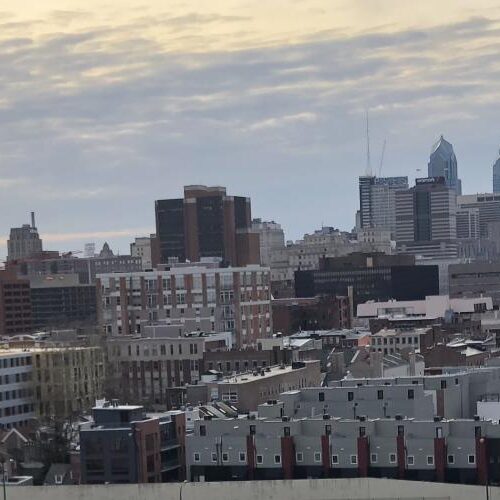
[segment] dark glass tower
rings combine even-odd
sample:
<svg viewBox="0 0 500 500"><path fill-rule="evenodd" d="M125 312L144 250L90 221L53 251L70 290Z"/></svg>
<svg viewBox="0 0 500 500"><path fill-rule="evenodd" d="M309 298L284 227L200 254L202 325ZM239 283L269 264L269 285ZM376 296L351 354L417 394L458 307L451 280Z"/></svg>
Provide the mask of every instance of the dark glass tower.
<svg viewBox="0 0 500 500"><path fill-rule="evenodd" d="M443 177L447 186L455 191L456 195L461 195L462 192L461 181L458 177L457 165L457 161L452 144L445 140L442 134L439 139L434 145L432 149L428 166L428 177Z"/></svg>

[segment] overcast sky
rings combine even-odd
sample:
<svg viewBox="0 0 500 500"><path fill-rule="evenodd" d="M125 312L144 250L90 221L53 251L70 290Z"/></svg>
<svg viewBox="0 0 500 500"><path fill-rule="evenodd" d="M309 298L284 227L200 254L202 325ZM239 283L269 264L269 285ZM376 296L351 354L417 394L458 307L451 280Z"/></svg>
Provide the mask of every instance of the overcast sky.
<svg viewBox="0 0 500 500"><path fill-rule="evenodd" d="M108 240L113 248L125 254L133 237L154 232L154 199L181 197L183 184L227 185L229 194L250 196L254 216L282 223L288 240L325 225L351 229L357 204L357 177L366 170L365 109L370 109L373 172L378 173L382 144L387 141L382 175L425 175L431 145L442 133L454 146L464 193L491 191L491 169L500 145L500 11L498 0L277 0L147 1L122 0L107 3L95 0L30 0L22 2L0 1L0 257L5 256L9 228L29 222L29 211L37 211L37 224L47 249L81 250L86 242Z"/></svg>

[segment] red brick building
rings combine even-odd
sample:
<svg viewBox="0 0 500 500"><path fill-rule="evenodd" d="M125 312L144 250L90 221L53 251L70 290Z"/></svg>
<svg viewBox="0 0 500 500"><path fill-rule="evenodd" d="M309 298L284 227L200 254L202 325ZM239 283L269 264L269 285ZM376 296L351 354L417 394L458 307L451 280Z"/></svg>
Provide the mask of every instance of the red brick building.
<svg viewBox="0 0 500 500"><path fill-rule="evenodd" d="M30 286L29 280L18 279L14 271L8 270L2 270L0 273L0 336L11 336L21 334L30 333L32 326L32 314L31 309Z"/></svg>

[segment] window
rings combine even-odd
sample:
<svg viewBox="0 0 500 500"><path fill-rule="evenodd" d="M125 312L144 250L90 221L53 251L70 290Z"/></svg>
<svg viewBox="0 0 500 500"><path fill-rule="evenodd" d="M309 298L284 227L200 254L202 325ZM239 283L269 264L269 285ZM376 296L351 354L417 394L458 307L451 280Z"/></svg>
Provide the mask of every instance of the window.
<svg viewBox="0 0 500 500"><path fill-rule="evenodd" d="M413 400L414 398L414 390L412 389L408 389L408 398L409 400Z"/></svg>
<svg viewBox="0 0 500 500"><path fill-rule="evenodd" d="M447 383L446 385L446 380L441 380L441 389L446 389Z"/></svg>
<svg viewBox="0 0 500 500"><path fill-rule="evenodd" d="M256 426L254 425L250 425L249 431L251 436L256 434Z"/></svg>
<svg viewBox="0 0 500 500"><path fill-rule="evenodd" d="M358 461L358 459L357 455L351 455L350 458L350 463L353 465L357 465Z"/></svg>
<svg viewBox="0 0 500 500"><path fill-rule="evenodd" d="M383 390L378 390L377 393L377 398L378 400L382 400L384 397Z"/></svg>
<svg viewBox="0 0 500 500"><path fill-rule="evenodd" d="M315 452L314 455L314 461L317 463L321 463L322 459L322 455L321 452Z"/></svg>
<svg viewBox="0 0 500 500"><path fill-rule="evenodd" d="M325 399L325 393L323 392L319 392L318 397L319 397L319 401L324 401Z"/></svg>
<svg viewBox="0 0 500 500"><path fill-rule="evenodd" d="M434 465L434 456L429 455L428 457L427 455L427 465Z"/></svg>
<svg viewBox="0 0 500 500"><path fill-rule="evenodd" d="M262 464L263 462L263 456L261 455L257 455L256 458L257 464Z"/></svg>
<svg viewBox="0 0 500 500"><path fill-rule="evenodd" d="M414 465L414 456L409 455L407 458L407 464L410 465Z"/></svg>
<svg viewBox="0 0 500 500"><path fill-rule="evenodd" d="M455 459L454 455L448 455L447 460L448 464L453 465L455 463Z"/></svg>
<svg viewBox="0 0 500 500"><path fill-rule="evenodd" d="M376 464L378 460L378 455L376 453L372 453L370 457L370 461L372 464Z"/></svg>
<svg viewBox="0 0 500 500"><path fill-rule="evenodd" d="M397 458L395 453L390 453L389 456L389 461L391 464L395 464L397 462Z"/></svg>
<svg viewBox="0 0 500 500"><path fill-rule="evenodd" d="M332 455L332 465L337 465L339 462L339 456L337 455Z"/></svg>
<svg viewBox="0 0 500 500"><path fill-rule="evenodd" d="M281 464L281 455L275 455L274 458L274 463L277 464Z"/></svg>
<svg viewBox="0 0 500 500"><path fill-rule="evenodd" d="M476 426L475 429L475 436L476 438L480 438L481 436L481 428L480 426Z"/></svg>
<svg viewBox="0 0 500 500"><path fill-rule="evenodd" d="M194 458L194 462L200 462L200 453L194 453L193 458Z"/></svg>
<svg viewBox="0 0 500 500"><path fill-rule="evenodd" d="M399 425L397 429L398 436L404 436L404 426L400 425Z"/></svg>
<svg viewBox="0 0 500 500"><path fill-rule="evenodd" d="M227 462L229 461L229 457L228 453L224 452L223 454L222 452L222 460L223 462Z"/></svg>
<svg viewBox="0 0 500 500"><path fill-rule="evenodd" d="M325 424L325 434L327 435L331 435L332 429L331 424L327 424L326 426Z"/></svg>
<svg viewBox="0 0 500 500"><path fill-rule="evenodd" d="M218 460L217 461L218 456L217 458L217 453L213 453L211 454L212 462L216 463Z"/></svg>
<svg viewBox="0 0 500 500"><path fill-rule="evenodd" d="M348 401L353 401L354 397L354 393L350 391L348 393Z"/></svg>
<svg viewBox="0 0 500 500"><path fill-rule="evenodd" d="M200 425L200 436L206 436L206 426L204 425Z"/></svg>
<svg viewBox="0 0 500 500"><path fill-rule="evenodd" d="M296 462L300 463L303 462L303 453L301 452L297 452L296 455Z"/></svg>
<svg viewBox="0 0 500 500"><path fill-rule="evenodd" d="M475 455L471 454L469 455L468 456L468 463L471 464L475 464Z"/></svg>
<svg viewBox="0 0 500 500"><path fill-rule="evenodd" d="M239 461L243 463L246 463L246 453L244 452L240 452L239 455Z"/></svg>
<svg viewBox="0 0 500 500"><path fill-rule="evenodd" d="M360 427L359 430L359 437L363 437L366 436L366 427Z"/></svg>
<svg viewBox="0 0 500 500"><path fill-rule="evenodd" d="M290 428L289 426L285 426L284 429L284 436L286 437L290 436Z"/></svg>
<svg viewBox="0 0 500 500"><path fill-rule="evenodd" d="M436 438L442 438L443 436L443 431L442 427L437 427L436 430Z"/></svg>

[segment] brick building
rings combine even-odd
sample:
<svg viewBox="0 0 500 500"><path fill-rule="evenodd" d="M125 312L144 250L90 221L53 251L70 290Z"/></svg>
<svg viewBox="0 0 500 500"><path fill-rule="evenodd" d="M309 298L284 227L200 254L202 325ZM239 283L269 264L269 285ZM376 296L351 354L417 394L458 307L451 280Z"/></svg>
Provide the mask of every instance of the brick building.
<svg viewBox="0 0 500 500"><path fill-rule="evenodd" d="M17 278L16 274L9 270L0 270L0 337L29 333L32 328L32 314L30 292L30 284L28 280L21 279Z"/></svg>
<svg viewBox="0 0 500 500"><path fill-rule="evenodd" d="M205 257L216 257L233 266L241 266L260 263L259 233L252 230L250 199L245 197L228 196L224 187L211 187L195 185L184 187L184 198L155 201L156 234L159 241L161 262L166 263L173 259L183 262L187 261L196 262Z"/></svg>

